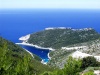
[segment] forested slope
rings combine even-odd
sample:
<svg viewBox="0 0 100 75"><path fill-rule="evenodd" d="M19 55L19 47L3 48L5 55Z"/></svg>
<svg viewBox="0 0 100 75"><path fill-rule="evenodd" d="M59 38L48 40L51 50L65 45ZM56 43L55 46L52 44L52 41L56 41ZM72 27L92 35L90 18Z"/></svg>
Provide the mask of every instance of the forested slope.
<svg viewBox="0 0 100 75"><path fill-rule="evenodd" d="M44 47L51 47L57 49L58 48L65 47L66 46L75 44L80 43L86 42L100 38L100 34L98 34L95 30L91 28L79 29L68 29L70 28L62 29L58 29L57 28L53 29L45 30L31 34L30 38L29 38L28 42L34 44Z"/></svg>
<svg viewBox="0 0 100 75"><path fill-rule="evenodd" d="M1 37L0 38L0 75L38 75L44 72L45 71L52 71L53 69L45 65L41 64L42 63L34 58L32 58L32 56L19 46L14 44L14 43L11 42L6 40Z"/></svg>

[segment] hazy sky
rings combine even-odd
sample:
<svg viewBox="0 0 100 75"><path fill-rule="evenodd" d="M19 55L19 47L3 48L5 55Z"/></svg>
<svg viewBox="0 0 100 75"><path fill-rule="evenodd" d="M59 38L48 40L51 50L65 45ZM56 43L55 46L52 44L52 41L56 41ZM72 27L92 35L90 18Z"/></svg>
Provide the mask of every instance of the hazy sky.
<svg viewBox="0 0 100 75"><path fill-rule="evenodd" d="M100 0L0 0L0 8L72 8L87 9L100 9Z"/></svg>

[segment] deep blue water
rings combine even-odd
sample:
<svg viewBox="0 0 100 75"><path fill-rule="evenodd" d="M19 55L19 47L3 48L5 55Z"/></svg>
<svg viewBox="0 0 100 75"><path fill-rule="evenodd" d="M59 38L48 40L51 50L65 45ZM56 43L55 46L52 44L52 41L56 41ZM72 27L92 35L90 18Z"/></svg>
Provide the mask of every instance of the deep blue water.
<svg viewBox="0 0 100 75"><path fill-rule="evenodd" d="M27 34L43 30L44 28L51 27L65 27L80 28L84 28L91 27L95 29L96 31L100 32L100 10L88 10L70 9L72 10L68 9L15 9L17 10L13 9L0 9L0 36L2 36L7 39L10 40L15 43L17 42L21 42L17 39L20 37ZM31 51L39 56L44 59L48 59L47 54L48 52L45 53L45 50L44 52L41 50L37 50L34 48L30 47L25 47L25 48L30 50L28 51Z"/></svg>
<svg viewBox="0 0 100 75"><path fill-rule="evenodd" d="M49 50L46 50L45 48L45 50L33 47L24 45L21 45L22 47L26 49L32 53L36 54L37 55L42 58L44 62L48 62L49 61L49 57L48 59L47 55L49 52Z"/></svg>

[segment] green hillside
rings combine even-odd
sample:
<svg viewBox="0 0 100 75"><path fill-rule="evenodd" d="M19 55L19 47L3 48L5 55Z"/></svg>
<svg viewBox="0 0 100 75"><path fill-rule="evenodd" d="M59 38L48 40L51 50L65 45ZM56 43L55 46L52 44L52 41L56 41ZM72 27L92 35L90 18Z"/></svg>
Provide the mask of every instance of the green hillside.
<svg viewBox="0 0 100 75"><path fill-rule="evenodd" d="M100 37L100 33L99 35L95 30L91 28L81 29L71 29L67 28L65 29L51 29L38 32L31 34L30 38L29 38L28 42L34 44L44 47L51 47L57 49L58 48L65 47L66 46L75 44L80 43L86 42L97 39Z"/></svg>
<svg viewBox="0 0 100 75"><path fill-rule="evenodd" d="M36 59L31 57L32 56L20 47L21 46L16 45L13 43L4 39L1 37L0 38L0 75L39 75L45 71L52 71L53 69L46 65L41 64L41 62L37 60Z"/></svg>
<svg viewBox="0 0 100 75"><path fill-rule="evenodd" d="M90 54L98 55L97 54L97 53L99 54L100 53L99 46L100 42L99 44L100 34L93 29L91 28L77 29L65 28L67 29L53 28L55 29L51 29L45 30L31 34L29 39L28 42L29 43L31 43L39 46L46 47L50 47L55 49L55 51L51 51L49 55L51 58L51 59L48 63L48 65L58 67L63 68L65 63L66 63L66 59L67 60L69 55L76 51L75 49L70 50L62 49L62 47L68 47L66 48L74 47L78 47L85 46L84 50L83 48L78 49L79 51L84 52Z"/></svg>
<svg viewBox="0 0 100 75"><path fill-rule="evenodd" d="M40 32L34 33L36 34L31 34L31 36L28 41L30 43L31 43L42 46L43 47L50 47L55 48L55 51L51 51L50 53L50 57L52 57L50 61L49 61L47 65L41 64L40 60L42 60L39 57L33 54L34 58L28 53L23 49L20 46L16 45L13 43L0 37L0 75L81 75L83 73L83 75L87 74L89 75L93 75L94 73L93 71L95 70L99 70L100 64L94 57L89 57L81 59L76 59L68 56L76 50L69 50L69 51L61 49L61 47L74 46L89 46L87 45L91 46L92 45L87 43L91 43L93 40L93 49L94 47L94 46L100 44L99 41L97 41L95 40L99 40L100 36L94 29L83 29L79 30L67 29L54 29L52 30L45 30ZM93 69L91 72L88 68L88 71L86 72L83 71L89 67L93 67ZM96 51L99 49L95 47L97 50ZM96 43L98 42L98 44ZM96 66L96 69L95 68Z"/></svg>

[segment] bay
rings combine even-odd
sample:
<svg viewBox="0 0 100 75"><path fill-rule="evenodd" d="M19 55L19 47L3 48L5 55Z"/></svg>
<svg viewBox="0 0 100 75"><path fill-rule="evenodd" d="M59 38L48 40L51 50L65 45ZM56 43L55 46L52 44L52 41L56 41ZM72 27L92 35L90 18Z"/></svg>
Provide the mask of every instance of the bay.
<svg viewBox="0 0 100 75"><path fill-rule="evenodd" d="M83 10L81 9L0 9L0 36L1 36L15 43L21 42L18 39L22 36L32 33L33 33L44 30L45 28L50 27L70 27L78 29L79 28L90 28L90 27L95 29L96 31L100 33L100 10L95 10L97 9L91 10L93 9L89 10L91 9L88 10L84 9ZM23 47L25 48L33 53L37 55L43 59L44 59L48 60L46 62L49 60L48 56L47 56L49 52L49 50L47 51L43 50L39 49L41 50L32 47L26 46Z"/></svg>

